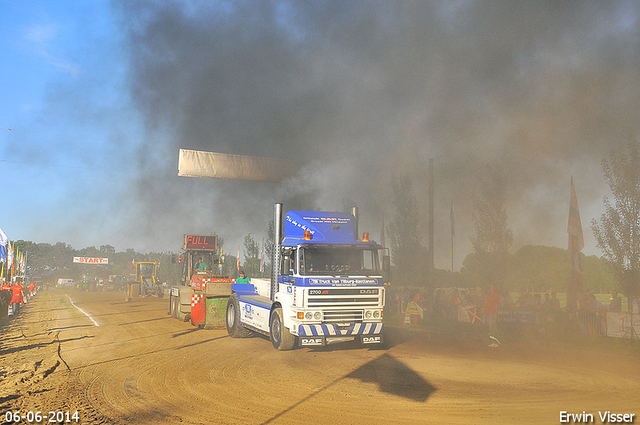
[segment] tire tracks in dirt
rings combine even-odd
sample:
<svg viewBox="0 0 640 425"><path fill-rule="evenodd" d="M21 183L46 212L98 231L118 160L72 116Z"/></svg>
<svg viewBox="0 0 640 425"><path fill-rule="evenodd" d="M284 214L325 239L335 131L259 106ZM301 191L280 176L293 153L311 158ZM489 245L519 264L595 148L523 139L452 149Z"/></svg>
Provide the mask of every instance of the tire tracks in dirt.
<svg viewBox="0 0 640 425"><path fill-rule="evenodd" d="M407 332L386 350L369 350L354 344L277 352L266 338L231 339L224 330L201 330L167 316L167 299L145 298L126 303L121 293L70 293L74 302L101 324L99 328L64 299L65 292L52 292L26 307L20 319L4 329L1 349L11 358L16 369L0 371L0 391L13 379L20 382L16 391L4 391L1 407L25 410L45 409L78 410L84 424L297 424L320 423L415 424L428 420L433 423L557 423L559 409L580 411L597 409L636 412L635 394L640 390L640 372L636 358L579 352L583 355L561 355L538 348L503 345L498 351L469 343L464 347L430 339L419 332ZM388 328L390 338L398 329Z"/></svg>

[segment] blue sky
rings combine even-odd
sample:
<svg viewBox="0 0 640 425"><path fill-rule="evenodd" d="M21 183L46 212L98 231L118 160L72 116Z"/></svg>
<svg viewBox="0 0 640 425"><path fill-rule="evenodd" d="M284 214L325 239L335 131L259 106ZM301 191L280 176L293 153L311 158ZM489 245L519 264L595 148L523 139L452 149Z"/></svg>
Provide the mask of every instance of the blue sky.
<svg viewBox="0 0 640 425"><path fill-rule="evenodd" d="M52 243L62 241L77 247L112 245L118 250L178 251L183 233L219 234L232 254L248 232L259 241L266 233L274 202L285 202L285 207L338 210L351 201L359 205L364 227L378 239L383 216L387 224L394 218L392 180L407 173L411 176L425 246L427 217L426 164L436 158L436 266L450 267L449 206L453 200L456 218L456 270L470 249L472 200L485 165L501 164L509 179L508 217L516 248L528 244L566 247L570 176L574 176L585 234L586 254L599 254L588 225L602 213L602 199L608 192L600 167L601 158L639 133L640 55L637 2L503 2L472 0L455 2L151 1L0 1L3 97L0 101L0 173L5 180L0 226L10 238ZM177 151L182 148L300 160L307 164L295 178L278 185L177 177Z"/></svg>
<svg viewBox="0 0 640 425"><path fill-rule="evenodd" d="M113 244L110 226L118 226L118 218L104 212L111 210L113 196L132 176L127 157L139 141L135 134L139 125L134 117L135 111L128 106L128 95L122 90L127 65L119 51L120 37L108 2L62 2L32 1L24 2L2 1L0 7L6 23L0 30L3 43L3 57L2 78L6 82L4 99L0 104L2 152L2 173L12 183L7 186L10 207L3 214L2 227L10 238L52 243L63 241L79 248L92 245Z"/></svg>

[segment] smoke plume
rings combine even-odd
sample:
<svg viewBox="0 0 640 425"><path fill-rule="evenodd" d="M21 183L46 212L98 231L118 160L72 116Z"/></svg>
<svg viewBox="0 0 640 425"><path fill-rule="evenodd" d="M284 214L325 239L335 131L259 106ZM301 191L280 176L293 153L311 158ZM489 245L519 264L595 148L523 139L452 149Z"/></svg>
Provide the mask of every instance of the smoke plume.
<svg viewBox="0 0 640 425"><path fill-rule="evenodd" d="M640 82L638 7L637 2L426 1L258 1L230 2L126 1L114 2L129 66L128 82L134 105L144 121L145 147L137 178L126 197L137 201L136 212L146 219L130 231L153 245L178 246L183 232L218 232L234 247L246 234L265 234L273 202L285 202L285 208L341 209L344 198L354 200L359 206L363 224L377 240L383 215L388 223L395 213L390 205L391 178L409 173L420 209L422 238L427 246L427 159L435 158L436 267L449 268L449 209L452 200L456 217L457 268L470 249L471 207L479 175L487 163L499 163L508 175L508 214L516 248L525 244L565 246L570 176L574 177L585 222L598 215L606 189L600 168L601 157L638 134ZM178 148L287 159L307 164L298 174L280 185L177 177L176 164ZM596 253L592 236L586 235L587 248Z"/></svg>

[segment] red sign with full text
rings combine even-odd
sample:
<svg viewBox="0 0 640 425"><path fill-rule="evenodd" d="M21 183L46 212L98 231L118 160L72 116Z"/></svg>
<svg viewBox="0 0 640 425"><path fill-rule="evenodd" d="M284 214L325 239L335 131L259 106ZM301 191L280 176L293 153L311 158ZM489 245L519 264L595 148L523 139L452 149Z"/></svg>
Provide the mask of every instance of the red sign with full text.
<svg viewBox="0 0 640 425"><path fill-rule="evenodd" d="M184 249L217 250L217 235L185 235L184 245Z"/></svg>

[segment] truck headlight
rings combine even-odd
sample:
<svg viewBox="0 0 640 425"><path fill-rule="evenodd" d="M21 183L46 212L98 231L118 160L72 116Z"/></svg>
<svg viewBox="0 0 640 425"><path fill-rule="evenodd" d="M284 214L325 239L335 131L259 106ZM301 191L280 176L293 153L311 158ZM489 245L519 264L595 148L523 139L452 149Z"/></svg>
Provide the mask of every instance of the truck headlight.
<svg viewBox="0 0 640 425"><path fill-rule="evenodd" d="M315 312L314 315L314 319L317 320L321 320L322 315L321 314L320 312Z"/></svg>
<svg viewBox="0 0 640 425"><path fill-rule="evenodd" d="M305 317L306 320L312 320L313 316L312 312L306 312Z"/></svg>
<svg viewBox="0 0 640 425"><path fill-rule="evenodd" d="M372 315L372 312L369 310L365 312L365 318L367 319L371 319Z"/></svg>
<svg viewBox="0 0 640 425"><path fill-rule="evenodd" d="M377 319L378 318L380 317L380 311L376 310L375 312L374 310L373 317Z"/></svg>

